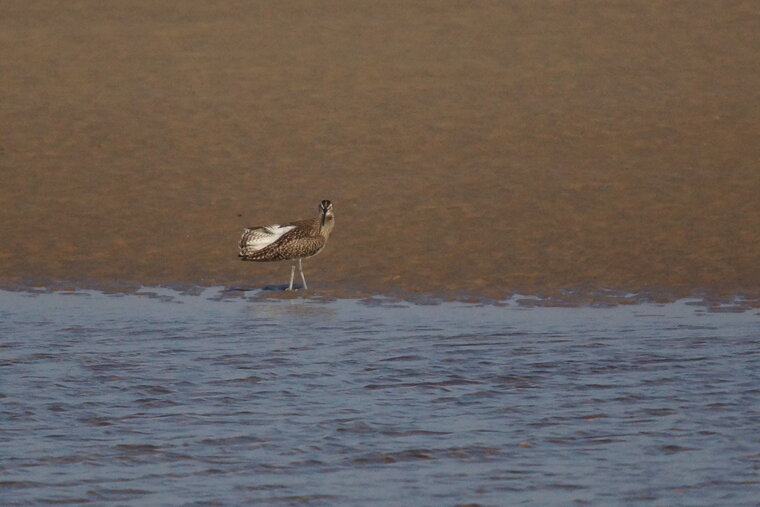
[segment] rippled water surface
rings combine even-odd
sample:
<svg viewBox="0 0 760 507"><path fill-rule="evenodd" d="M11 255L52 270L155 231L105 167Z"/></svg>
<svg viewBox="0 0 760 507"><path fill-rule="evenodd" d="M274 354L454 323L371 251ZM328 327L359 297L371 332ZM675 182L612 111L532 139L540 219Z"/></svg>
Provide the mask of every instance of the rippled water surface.
<svg viewBox="0 0 760 507"><path fill-rule="evenodd" d="M140 295L104 295L96 292L48 293L0 292L0 498L3 504L58 502L149 504L266 502L275 504L482 505L648 502L659 505L753 505L760 496L760 346L758 311L712 312L687 302L607 308L527 308L519 305L483 306L449 303L429 306L370 301L261 300L210 290L195 296L163 291Z"/></svg>

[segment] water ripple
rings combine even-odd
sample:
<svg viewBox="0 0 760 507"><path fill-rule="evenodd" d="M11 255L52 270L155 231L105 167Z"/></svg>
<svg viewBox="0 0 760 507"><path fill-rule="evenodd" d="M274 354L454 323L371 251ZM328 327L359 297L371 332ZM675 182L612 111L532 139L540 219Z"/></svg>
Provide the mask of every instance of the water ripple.
<svg viewBox="0 0 760 507"><path fill-rule="evenodd" d="M529 300L506 306L451 304L416 306L372 297L361 301L262 300L214 293L180 294L151 289L140 295L125 296L0 293L3 320L0 324L0 494L5 504L77 503L116 504L405 504L412 498L419 504L566 504L570 503L753 504L760 481L756 432L760 401L760 330L756 315L726 306L705 309L685 302L663 305L628 305L615 308L551 307Z"/></svg>

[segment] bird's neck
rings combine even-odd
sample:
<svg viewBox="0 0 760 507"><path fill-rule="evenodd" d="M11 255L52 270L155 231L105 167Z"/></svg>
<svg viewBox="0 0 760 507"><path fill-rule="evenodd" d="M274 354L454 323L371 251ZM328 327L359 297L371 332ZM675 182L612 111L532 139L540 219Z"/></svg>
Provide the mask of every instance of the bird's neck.
<svg viewBox="0 0 760 507"><path fill-rule="evenodd" d="M317 226L320 234L327 238L330 234L334 226L334 218L329 218L320 216L317 220Z"/></svg>

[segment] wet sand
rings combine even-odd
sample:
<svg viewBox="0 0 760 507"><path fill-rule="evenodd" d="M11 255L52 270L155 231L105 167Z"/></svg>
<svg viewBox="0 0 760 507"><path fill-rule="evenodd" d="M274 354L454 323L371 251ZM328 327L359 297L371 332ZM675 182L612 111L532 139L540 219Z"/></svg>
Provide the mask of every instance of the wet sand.
<svg viewBox="0 0 760 507"><path fill-rule="evenodd" d="M7 2L0 20L0 207L0 280L6 284L49 285L64 280L83 286L176 284L260 286L287 281L288 265L238 262L236 245L242 227L305 218L315 213L321 198L334 201L338 224L325 252L304 265L310 286L327 293L414 293L502 297L516 290L550 292L569 287L659 288L666 294L703 290L760 294L760 66L760 22L754 1L647 1L631 2L577 1L507 2L182 2Z"/></svg>

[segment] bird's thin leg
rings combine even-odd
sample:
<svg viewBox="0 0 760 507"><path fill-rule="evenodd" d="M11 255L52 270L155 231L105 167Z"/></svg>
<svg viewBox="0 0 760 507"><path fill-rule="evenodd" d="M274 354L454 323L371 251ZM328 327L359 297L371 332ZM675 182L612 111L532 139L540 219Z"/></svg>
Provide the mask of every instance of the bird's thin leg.
<svg viewBox="0 0 760 507"><path fill-rule="evenodd" d="M308 288L306 283L305 278L302 267L302 259L299 258L299 268L301 276L303 282L304 290L308 290Z"/></svg>
<svg viewBox="0 0 760 507"><path fill-rule="evenodd" d="M289 288L286 290L293 290L293 284L295 269L295 261L292 265L291 271L291 275L290 279Z"/></svg>

